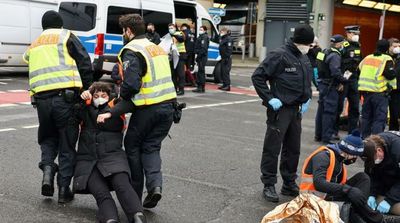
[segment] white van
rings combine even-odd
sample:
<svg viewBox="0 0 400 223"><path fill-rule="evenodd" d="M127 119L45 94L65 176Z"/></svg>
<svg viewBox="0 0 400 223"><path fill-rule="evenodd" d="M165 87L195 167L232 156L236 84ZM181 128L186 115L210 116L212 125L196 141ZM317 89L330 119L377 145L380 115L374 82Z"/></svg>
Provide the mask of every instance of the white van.
<svg viewBox="0 0 400 223"><path fill-rule="evenodd" d="M41 19L44 13L49 10L57 10L57 0L0 0L0 72L9 71L27 71L27 65L22 59L23 54L31 43L34 40L41 34L42 30Z"/></svg>
<svg viewBox="0 0 400 223"><path fill-rule="evenodd" d="M218 32L215 25L206 10L200 5L193 1L183 0L81 0L61 0L59 3L59 11L64 21L64 27L73 31L75 35L79 38L85 47L92 59L96 74L96 79L100 78L104 73L110 73L114 64L117 60L117 56L120 50L123 46L122 35L122 30L118 24L118 20L121 15L131 13L141 14L146 22L155 24L156 31L162 36L168 33L168 24L178 22L176 21L189 23L189 21L194 23L196 36L201 25L204 25L208 27L210 37L209 62L206 71L209 75L213 74L215 66L220 59L218 48Z"/></svg>

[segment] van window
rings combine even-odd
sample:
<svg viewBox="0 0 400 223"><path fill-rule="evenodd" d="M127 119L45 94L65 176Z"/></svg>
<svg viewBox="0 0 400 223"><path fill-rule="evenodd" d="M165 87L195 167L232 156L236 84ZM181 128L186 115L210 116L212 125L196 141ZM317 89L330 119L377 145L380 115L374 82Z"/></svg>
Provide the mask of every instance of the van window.
<svg viewBox="0 0 400 223"><path fill-rule="evenodd" d="M70 2L62 2L60 5L59 12L63 20L63 27L67 29L79 31L88 31L94 29L96 24L96 12L97 8L95 4L86 3Z"/></svg>
<svg viewBox="0 0 400 223"><path fill-rule="evenodd" d="M141 13L139 9L130 8L120 7L110 6L108 9L107 23L106 32L112 34L122 34L122 28L120 28L119 23L119 17L122 15L136 13L134 14L139 14Z"/></svg>
<svg viewBox="0 0 400 223"><path fill-rule="evenodd" d="M202 25L207 27L207 32L210 39L210 41L214 42L218 42L219 41L219 37L217 32L214 27L211 21L206 19L202 19Z"/></svg>
<svg viewBox="0 0 400 223"><path fill-rule="evenodd" d="M168 24L171 23L172 23L173 19L172 18L172 14L170 13L155 11L147 10L143 10L143 15L146 25L149 23L153 23L155 25L155 29L158 34L159 32L160 37L162 37L166 34L168 33Z"/></svg>

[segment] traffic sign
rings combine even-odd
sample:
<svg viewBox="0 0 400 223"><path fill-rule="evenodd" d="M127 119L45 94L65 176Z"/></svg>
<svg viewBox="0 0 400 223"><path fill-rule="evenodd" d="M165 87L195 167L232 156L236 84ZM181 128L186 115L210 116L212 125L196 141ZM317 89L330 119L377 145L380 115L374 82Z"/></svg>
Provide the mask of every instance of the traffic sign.
<svg viewBox="0 0 400 223"><path fill-rule="evenodd" d="M222 19L221 18L220 16L216 15L215 14L212 18L214 22L216 25L220 24Z"/></svg>
<svg viewBox="0 0 400 223"><path fill-rule="evenodd" d="M210 15L212 15L225 16L226 12L225 9L219 8L209 8L208 12L209 12Z"/></svg>

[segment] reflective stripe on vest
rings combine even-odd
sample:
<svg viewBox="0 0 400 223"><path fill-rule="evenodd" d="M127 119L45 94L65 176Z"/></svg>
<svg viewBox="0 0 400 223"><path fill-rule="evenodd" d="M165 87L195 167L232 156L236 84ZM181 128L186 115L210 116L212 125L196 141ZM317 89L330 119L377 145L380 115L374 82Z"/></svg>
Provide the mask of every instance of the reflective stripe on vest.
<svg viewBox="0 0 400 223"><path fill-rule="evenodd" d="M184 41L182 42L176 42L176 46L179 53L186 53L185 41L184 43ZM184 36L184 34L182 32L178 31L173 34L179 36Z"/></svg>
<svg viewBox="0 0 400 223"><path fill-rule="evenodd" d="M383 92L387 90L387 84L389 83L393 88L397 88L396 83L396 79L389 81L382 75L384 71L387 61L393 61L391 57L387 55L383 54L379 56L369 55L364 60L362 60L359 66L360 71L360 75L358 83L358 91L377 92Z"/></svg>
<svg viewBox="0 0 400 223"><path fill-rule="evenodd" d="M127 49L135 52L139 52L145 58L147 66L147 70L146 74L142 78L142 86L139 93L135 95L132 99L133 103L137 106L157 104L162 102L176 98L176 93L174 85L171 78L171 71L169 62L168 57L165 51L160 47L152 43L144 38L145 39L133 40L130 42L121 50L118 58L121 64L123 64L121 56L122 52ZM125 76L130 74L124 74Z"/></svg>
<svg viewBox="0 0 400 223"><path fill-rule="evenodd" d="M48 29L43 32L31 45L24 55L24 60L29 62L29 76L30 94L33 95L40 92L68 88L82 88L82 82L74 59L69 55L67 47L67 42L71 34L69 30L63 29Z"/></svg>
<svg viewBox="0 0 400 223"><path fill-rule="evenodd" d="M326 151L329 152L330 162L329 166L327 170L326 179L327 182L330 182L332 178L334 170L335 164L335 156L334 152L330 149L324 146L321 146L310 155L304 162L304 164L302 170L302 176L300 186L300 191L302 192L306 192L311 193L322 198L325 198L326 194L327 193L321 192L316 190L314 185L313 182L313 176L312 174L308 174L307 175L306 170L312 158L317 154L322 151ZM341 180L340 184L345 184L347 179L347 170L344 164L342 164L343 176L342 180Z"/></svg>

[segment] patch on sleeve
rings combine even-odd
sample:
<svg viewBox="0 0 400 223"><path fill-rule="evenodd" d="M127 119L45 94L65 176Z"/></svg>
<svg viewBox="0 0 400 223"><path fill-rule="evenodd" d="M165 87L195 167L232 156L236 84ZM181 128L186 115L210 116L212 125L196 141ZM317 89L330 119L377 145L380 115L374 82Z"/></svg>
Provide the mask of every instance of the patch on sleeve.
<svg viewBox="0 0 400 223"><path fill-rule="evenodd" d="M230 41L228 44L229 47L233 45L232 44Z"/></svg>
<svg viewBox="0 0 400 223"><path fill-rule="evenodd" d="M123 70L126 70L129 66L130 61L129 63L129 61L125 61L124 63L123 61Z"/></svg>

